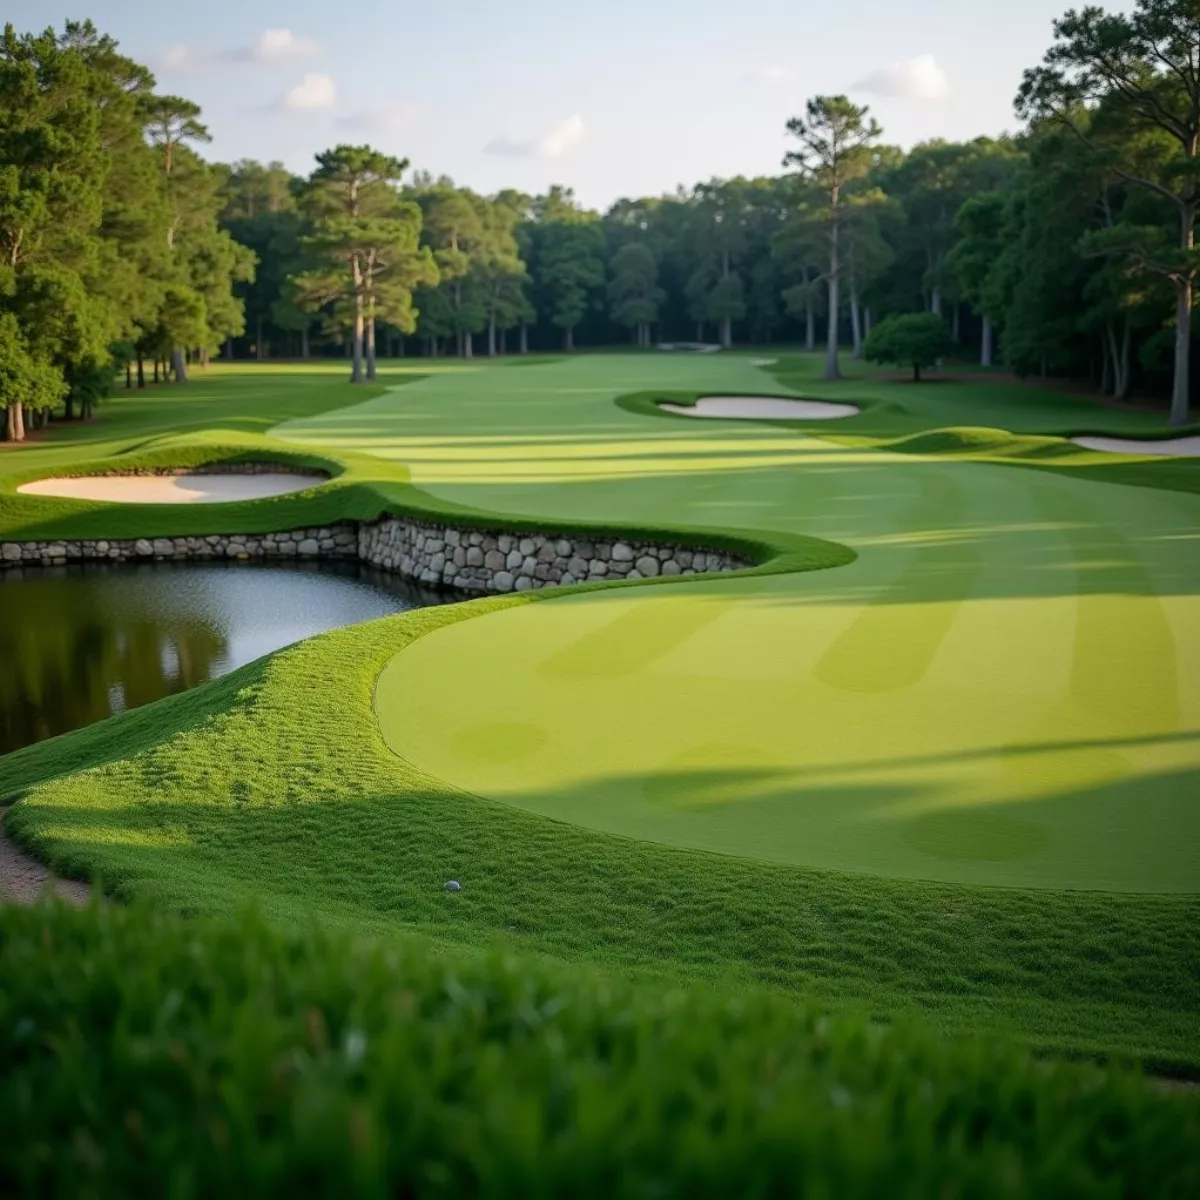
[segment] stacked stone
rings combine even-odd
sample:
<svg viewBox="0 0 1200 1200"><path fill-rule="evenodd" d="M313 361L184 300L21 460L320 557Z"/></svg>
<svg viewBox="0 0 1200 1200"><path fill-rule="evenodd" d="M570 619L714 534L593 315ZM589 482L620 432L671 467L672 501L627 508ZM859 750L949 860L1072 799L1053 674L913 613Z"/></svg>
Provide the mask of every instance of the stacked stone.
<svg viewBox="0 0 1200 1200"><path fill-rule="evenodd" d="M749 564L728 553L673 545L528 533L503 533L430 524L403 518L388 518L359 528L359 556L362 560L432 586L446 586L465 591L505 593L605 579L636 579L735 570Z"/></svg>
<svg viewBox="0 0 1200 1200"><path fill-rule="evenodd" d="M130 539L61 540L44 542L0 543L0 565L61 565L77 561L110 561L169 560L192 561L226 559L245 561L266 558L356 558L358 538L354 524L343 524L260 535L219 535Z"/></svg>
<svg viewBox="0 0 1200 1200"><path fill-rule="evenodd" d="M709 549L618 539L491 531L424 522L402 517L389 517L359 525L349 522L260 535L216 535L126 539L63 540L0 543L0 567L27 565L59 565L80 561L180 561L315 558L357 559L428 585L470 592L506 593L599 580L654 578L736 570L750 564L734 555Z"/></svg>

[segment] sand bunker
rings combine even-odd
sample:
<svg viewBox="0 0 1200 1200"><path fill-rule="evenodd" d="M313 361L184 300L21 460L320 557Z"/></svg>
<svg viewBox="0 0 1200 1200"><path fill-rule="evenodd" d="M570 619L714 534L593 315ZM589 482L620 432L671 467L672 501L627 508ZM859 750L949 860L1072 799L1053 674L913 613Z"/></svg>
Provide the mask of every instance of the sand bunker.
<svg viewBox="0 0 1200 1200"><path fill-rule="evenodd" d="M659 407L665 411L693 417L733 419L821 420L843 418L855 415L860 411L857 406L849 404L781 398L759 397L709 396L699 399L693 407L661 402Z"/></svg>
<svg viewBox="0 0 1200 1200"><path fill-rule="evenodd" d="M41 479L21 486L17 490L24 494L97 501L143 504L174 504L221 503L252 500L300 491L327 481L323 474L276 473L238 474L228 473L137 476L88 476Z"/></svg>
<svg viewBox="0 0 1200 1200"><path fill-rule="evenodd" d="M751 360L751 365L761 367L775 365L779 362L777 358L757 358Z"/></svg>
<svg viewBox="0 0 1200 1200"><path fill-rule="evenodd" d="M1087 449L1103 452L1136 455L1187 456L1200 456L1200 436L1191 436L1151 441L1143 440L1085 436L1070 439L1073 443Z"/></svg>

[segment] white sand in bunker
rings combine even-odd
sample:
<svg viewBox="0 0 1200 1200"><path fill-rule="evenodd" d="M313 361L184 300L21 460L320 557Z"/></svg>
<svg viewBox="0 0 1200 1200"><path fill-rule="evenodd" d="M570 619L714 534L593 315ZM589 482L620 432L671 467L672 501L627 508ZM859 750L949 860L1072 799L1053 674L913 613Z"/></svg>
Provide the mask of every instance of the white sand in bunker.
<svg viewBox="0 0 1200 1200"><path fill-rule="evenodd" d="M659 407L666 411L699 418L738 419L819 420L843 418L856 415L861 409L851 404L768 397L711 396L699 399L693 407L662 402Z"/></svg>
<svg viewBox="0 0 1200 1200"><path fill-rule="evenodd" d="M1144 440L1084 436L1070 439L1073 443L1083 448L1103 452L1134 455L1185 456L1200 456L1200 435L1150 441Z"/></svg>
<svg viewBox="0 0 1200 1200"><path fill-rule="evenodd" d="M17 491L26 494L94 501L145 504L177 504L222 503L260 499L304 490L327 481L324 475L287 473L241 474L224 473L159 476L86 476L42 479L20 486Z"/></svg>

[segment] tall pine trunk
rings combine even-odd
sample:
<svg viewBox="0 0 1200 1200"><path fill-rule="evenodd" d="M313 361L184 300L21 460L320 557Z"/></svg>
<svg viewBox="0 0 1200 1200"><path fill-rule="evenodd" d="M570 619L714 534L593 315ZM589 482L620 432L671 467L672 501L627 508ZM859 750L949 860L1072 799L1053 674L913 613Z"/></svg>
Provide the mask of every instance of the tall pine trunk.
<svg viewBox="0 0 1200 1200"><path fill-rule="evenodd" d="M992 367L994 360L994 329L990 318L985 315L982 320L981 350L980 365L984 367Z"/></svg>
<svg viewBox="0 0 1200 1200"><path fill-rule="evenodd" d="M366 318L365 327L366 380L373 381L376 377L376 333L375 320L373 312Z"/></svg>
<svg viewBox="0 0 1200 1200"><path fill-rule="evenodd" d="M573 327L567 327L564 331L564 348L566 352L573 352L575 348L574 344Z"/></svg>
<svg viewBox="0 0 1200 1200"><path fill-rule="evenodd" d="M224 344L224 356L226 360L232 360L234 356L234 347L232 337L227 337Z"/></svg>
<svg viewBox="0 0 1200 1200"><path fill-rule="evenodd" d="M351 382L356 384L363 382L363 359L365 328L365 315L364 276L362 264L355 254L351 259L351 267L355 307L352 340L352 369Z"/></svg>
<svg viewBox="0 0 1200 1200"><path fill-rule="evenodd" d="M1194 286L1191 278L1184 278L1177 286L1177 302L1174 370L1170 416L1170 424L1174 427L1185 426L1189 421L1190 328ZM1184 245L1190 250L1191 231L1187 230Z"/></svg>
<svg viewBox="0 0 1200 1200"><path fill-rule="evenodd" d="M365 332L365 319L363 309L362 296L356 296L354 323L351 348L352 366L351 383L363 383L363 363Z"/></svg>
<svg viewBox="0 0 1200 1200"><path fill-rule="evenodd" d="M1119 343L1114 329L1110 325L1108 331L1113 363L1113 386L1112 393L1115 399L1126 400L1129 394L1131 379L1131 331L1129 319L1126 314L1122 336Z"/></svg>
<svg viewBox="0 0 1200 1200"><path fill-rule="evenodd" d="M188 382L188 375L184 349L177 346L172 349L172 366L176 384L182 384Z"/></svg>
<svg viewBox="0 0 1200 1200"><path fill-rule="evenodd" d="M853 357L856 361L861 358L863 337L861 311L856 290L853 283L850 298L850 310L852 335Z"/></svg>
<svg viewBox="0 0 1200 1200"><path fill-rule="evenodd" d="M519 353L523 355L528 354L528 327L526 322L522 321L520 325L519 336Z"/></svg>
<svg viewBox="0 0 1200 1200"><path fill-rule="evenodd" d="M488 336L488 348L487 352L489 357L493 357L497 355L496 322L496 316L494 311L489 315Z"/></svg>
<svg viewBox="0 0 1200 1200"><path fill-rule="evenodd" d="M732 319L728 315L721 318L720 327L720 342L723 348L728 349L732 348ZM729 278L731 271L728 251L722 254L722 280Z"/></svg>
<svg viewBox="0 0 1200 1200"><path fill-rule="evenodd" d="M839 342L838 338L840 306L840 223L837 211L837 201L835 196L833 219L830 230L830 265L828 281L828 323L826 356L825 379L830 381L841 379L838 356Z"/></svg>

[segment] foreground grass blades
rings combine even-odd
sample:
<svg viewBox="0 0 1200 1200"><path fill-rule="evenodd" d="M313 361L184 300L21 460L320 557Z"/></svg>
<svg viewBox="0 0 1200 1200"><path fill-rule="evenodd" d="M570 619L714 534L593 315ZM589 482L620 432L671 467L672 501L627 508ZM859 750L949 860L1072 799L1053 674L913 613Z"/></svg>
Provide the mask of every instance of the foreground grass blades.
<svg viewBox="0 0 1200 1200"><path fill-rule="evenodd" d="M1196 1195L1200 1180L1194 1141L1200 1098L1161 1093L1136 1075L1035 1061L1013 1048L976 1037L950 1046L918 1027L881 1028L771 998L624 984L588 973L492 956L433 955L409 942L368 943L316 929L297 935L278 932L253 916L182 924L139 908L44 909L0 911L0 957L7 975L0 997L0 1102L6 1125L0 1144L0 1192L12 1194L131 1195L154 1190L183 1198L215 1195L698 1197L801 1195L1018 1198Z"/></svg>

